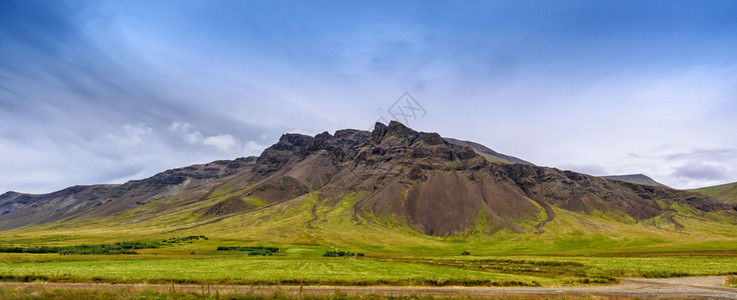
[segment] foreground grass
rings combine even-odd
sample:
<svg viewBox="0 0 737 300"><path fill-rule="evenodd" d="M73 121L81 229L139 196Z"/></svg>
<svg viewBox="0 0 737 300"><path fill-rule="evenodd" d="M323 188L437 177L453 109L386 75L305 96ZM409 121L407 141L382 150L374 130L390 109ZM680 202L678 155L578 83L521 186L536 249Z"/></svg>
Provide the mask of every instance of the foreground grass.
<svg viewBox="0 0 737 300"><path fill-rule="evenodd" d="M23 255L0 255L0 276L7 281L23 281L98 282L133 283L190 283L217 282L223 284L267 285L288 284L333 285L444 285L533 286L556 283L555 279L529 275L486 271L410 262L391 262L361 259L312 257L308 258L272 257L238 257L142 259L106 259L100 256L98 260L71 260L57 261L48 256L46 261L25 261Z"/></svg>
<svg viewBox="0 0 737 300"><path fill-rule="evenodd" d="M0 281L94 282L124 283L258 285L310 285L363 286L367 285L422 286L564 286L584 284L605 284L616 283L615 277L637 277L656 278L737 274L737 255L730 252L710 255L698 255L676 252L669 255L644 254L640 255L592 256L490 256L337 258L317 256L221 256L145 255L65 256L50 254L0 253Z"/></svg>

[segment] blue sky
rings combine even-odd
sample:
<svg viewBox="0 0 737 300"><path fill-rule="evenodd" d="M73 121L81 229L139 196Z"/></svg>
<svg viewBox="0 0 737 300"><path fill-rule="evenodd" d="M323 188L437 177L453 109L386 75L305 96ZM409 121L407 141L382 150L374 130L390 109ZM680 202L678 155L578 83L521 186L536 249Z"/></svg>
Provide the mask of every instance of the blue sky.
<svg viewBox="0 0 737 300"><path fill-rule="evenodd" d="M428 113L409 122L410 128L483 143L490 148L540 164L597 175L643 173L673 187L686 188L737 181L737 117L737 1L451 1L44 1L0 1L0 191L48 192L75 184L120 183L184 165L258 154L285 132L316 133L346 128L369 129L376 120L392 118L387 111L406 90Z"/></svg>

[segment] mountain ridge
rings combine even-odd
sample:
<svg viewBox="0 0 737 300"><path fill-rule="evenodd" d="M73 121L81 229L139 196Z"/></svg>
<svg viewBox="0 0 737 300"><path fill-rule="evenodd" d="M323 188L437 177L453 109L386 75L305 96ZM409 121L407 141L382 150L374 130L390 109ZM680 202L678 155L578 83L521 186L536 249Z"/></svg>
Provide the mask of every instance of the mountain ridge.
<svg viewBox="0 0 737 300"><path fill-rule="evenodd" d="M431 236L446 236L477 232L488 234L504 230L520 233L542 233L561 211L606 218L624 224L632 224L679 212L705 219L734 218L737 214L729 205L697 193L606 179L574 172L536 166L524 161L512 164L510 156L489 157L491 152L467 142L443 138L437 133L418 132L396 122L386 125L378 122L372 132L349 129L315 135L283 134L278 142L264 150L260 156L219 161L169 170L145 179L130 181L122 185L75 187L43 195L7 193L0 197L0 207L8 207L7 212L0 214L0 230L58 222L62 226L94 221L115 216L117 222L137 223L142 220L159 219L166 215L185 223L204 224L232 216L255 213L269 207L289 207L295 203L311 198L313 219L293 226L306 230L319 227L319 211L329 212L351 201L346 216L356 222L395 222Z"/></svg>
<svg viewBox="0 0 737 300"><path fill-rule="evenodd" d="M611 175L599 176L608 179L619 180L634 183L655 186L668 187L668 186L658 182L646 175L642 174L628 174L624 175Z"/></svg>
<svg viewBox="0 0 737 300"><path fill-rule="evenodd" d="M737 182L733 182L735 183L730 183L713 186L706 187L694 189L690 190L693 191L698 192L711 197L730 204L737 208Z"/></svg>

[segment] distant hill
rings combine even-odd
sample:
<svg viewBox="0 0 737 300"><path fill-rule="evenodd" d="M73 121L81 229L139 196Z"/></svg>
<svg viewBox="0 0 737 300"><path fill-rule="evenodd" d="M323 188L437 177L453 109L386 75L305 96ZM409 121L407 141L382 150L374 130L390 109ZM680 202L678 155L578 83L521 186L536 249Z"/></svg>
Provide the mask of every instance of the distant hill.
<svg viewBox="0 0 737 300"><path fill-rule="evenodd" d="M714 198L733 205L737 206L737 182L732 183L714 186L695 189L692 190Z"/></svg>
<svg viewBox="0 0 737 300"><path fill-rule="evenodd" d="M452 138L443 138L448 142L453 144L470 147L480 155L488 159L493 162L508 163L519 163L523 164L534 165L527 161L511 156L499 153L483 145L473 142L468 141L464 141Z"/></svg>
<svg viewBox="0 0 737 300"><path fill-rule="evenodd" d="M487 235L500 232L504 234L540 234L549 230L579 236L595 231L629 234L629 227L645 228L646 235L653 228L668 228L681 231L737 224L737 212L729 205L699 193L677 190L662 186L627 182L534 165L521 159L498 153L477 143L445 138L436 133L418 132L394 121L387 125L378 122L372 132L348 129L318 135L284 134L278 142L263 151L260 156L219 161L165 171L148 178L119 185L76 186L42 196L10 192L0 195L0 230L50 230L77 234L83 229L92 234L105 230L154 233L159 232L204 233L211 235L293 243L326 244L340 241L364 243L369 236L377 243L396 243L398 239L414 239L418 236ZM401 236L396 239L386 239L387 229Z"/></svg>
<svg viewBox="0 0 737 300"><path fill-rule="evenodd" d="M599 176L604 178L623 181L633 183L654 186L667 187L666 185L662 184L643 174L630 174L628 175L615 175Z"/></svg>

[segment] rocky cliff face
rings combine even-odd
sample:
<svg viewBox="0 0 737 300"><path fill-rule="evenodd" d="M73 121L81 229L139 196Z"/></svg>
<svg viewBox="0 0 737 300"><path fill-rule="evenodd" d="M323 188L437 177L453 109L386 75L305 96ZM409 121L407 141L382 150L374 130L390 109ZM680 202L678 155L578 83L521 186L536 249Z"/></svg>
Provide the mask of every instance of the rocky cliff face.
<svg viewBox="0 0 737 300"><path fill-rule="evenodd" d="M555 208L593 215L604 214L622 222L637 222L672 211L673 203L688 207L698 214L717 211L737 215L730 206L703 195L661 187L636 184L532 165L528 162L499 153L475 143L443 138L435 133L417 132L397 122L386 125L377 123L373 131L341 130L332 135L326 132L313 136L286 134L259 156L193 166L167 171L146 179L119 185L104 185L85 187L74 187L46 195L27 195L9 192L0 197L0 230L61 220L69 221L91 219L123 213L160 199L161 212L184 205L201 202L214 203L202 209L200 218L212 218L235 213L245 213L264 206L278 204L313 192L324 203L339 203L347 195L352 195L354 215L371 215L384 218L393 218L429 235L444 236L478 230L491 232L504 228L517 232L524 232L518 221L538 222L537 231L542 233L545 223L555 218Z"/></svg>

